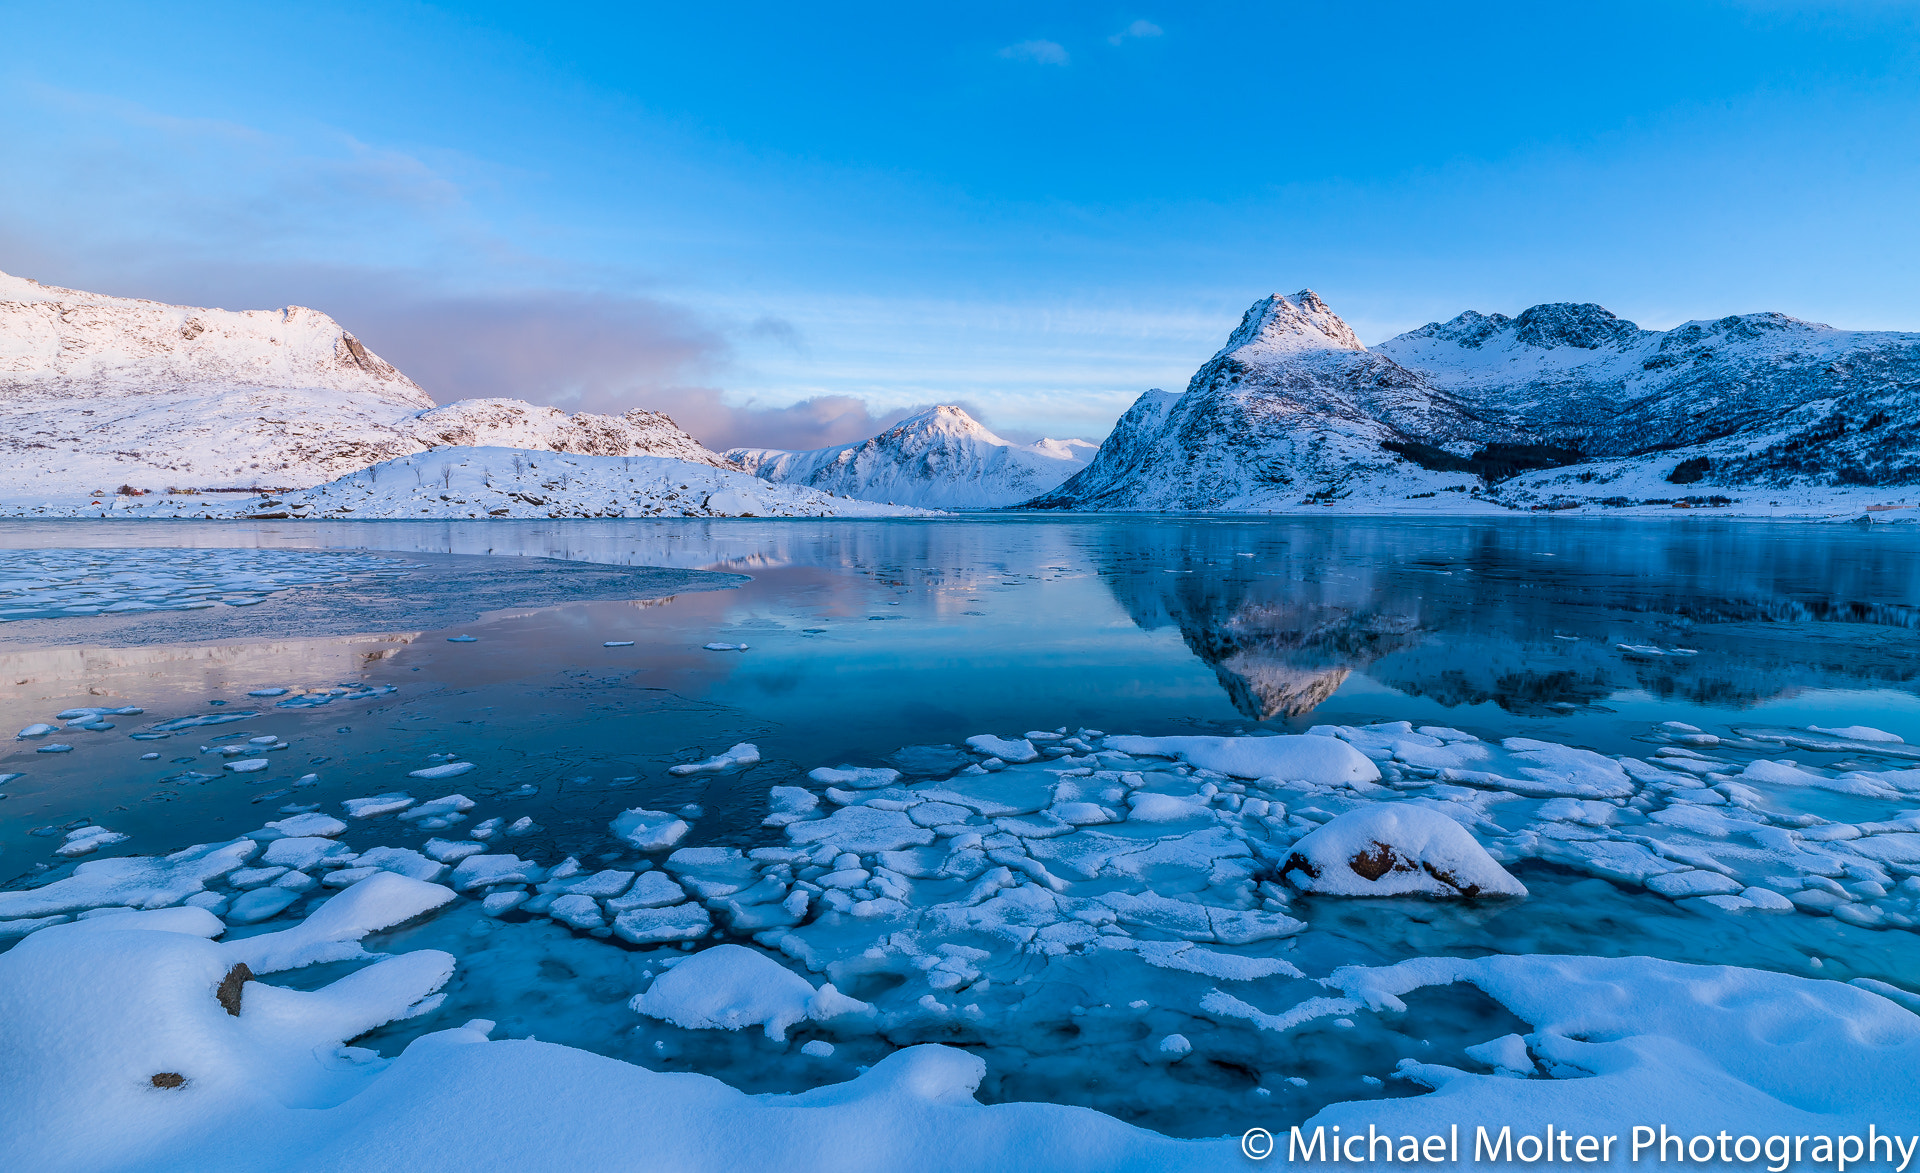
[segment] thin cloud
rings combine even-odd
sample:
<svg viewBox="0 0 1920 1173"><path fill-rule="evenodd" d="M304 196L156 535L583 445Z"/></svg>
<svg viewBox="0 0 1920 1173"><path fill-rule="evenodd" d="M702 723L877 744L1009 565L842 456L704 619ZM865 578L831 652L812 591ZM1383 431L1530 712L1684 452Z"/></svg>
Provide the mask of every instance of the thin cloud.
<svg viewBox="0 0 1920 1173"><path fill-rule="evenodd" d="M1149 21L1142 19L1134 21L1124 29L1110 36L1108 40L1111 45L1119 46L1129 39L1142 39L1163 36L1163 28Z"/></svg>
<svg viewBox="0 0 1920 1173"><path fill-rule="evenodd" d="M998 54L1001 58L1043 65L1066 66L1070 60L1069 52L1060 44L1049 40L1039 39L1020 42L1000 49Z"/></svg>

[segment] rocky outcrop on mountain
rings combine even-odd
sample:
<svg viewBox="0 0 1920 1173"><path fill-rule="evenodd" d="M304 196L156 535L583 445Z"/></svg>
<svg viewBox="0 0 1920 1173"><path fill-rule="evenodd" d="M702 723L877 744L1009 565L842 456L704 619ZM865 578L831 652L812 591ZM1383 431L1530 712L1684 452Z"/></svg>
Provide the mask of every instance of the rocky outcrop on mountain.
<svg viewBox="0 0 1920 1173"><path fill-rule="evenodd" d="M568 413L509 400L473 400L437 407L426 393L324 313L302 307L234 312L75 292L0 273L0 496L3 500L41 499L130 485L136 488L305 487L432 446L489 444L605 455L661 455L724 468L732 466L654 412L613 417Z"/></svg>
<svg viewBox="0 0 1920 1173"><path fill-rule="evenodd" d="M1646 330L1594 304L1540 304L1515 317L1467 312L1367 348L1312 291L1256 302L1220 352L1197 372L1183 396L1150 390L1124 417L1086 470L1031 504L1041 508L1152 510L1288 510L1336 503L1369 508L1572 507L1734 503L1716 490L1744 489L1766 497L1825 492L1845 498L1848 487L1920 486L1920 334L1840 330L1771 313L1692 322L1668 331Z"/></svg>
<svg viewBox="0 0 1920 1173"><path fill-rule="evenodd" d="M1401 335L1374 348L1485 415L1506 420L1541 441L1597 458L1639 457L1697 448L1710 461L1713 484L1781 483L1803 478L1835 484L1887 485L1920 483L1920 453L1912 428L1920 419L1920 333L1841 330L1772 312L1687 323L1668 331L1644 330L1595 304L1536 306L1517 316L1466 314Z"/></svg>
<svg viewBox="0 0 1920 1173"><path fill-rule="evenodd" d="M1045 439L1030 445L1016 445L994 434L956 406L940 405L905 419L864 442L808 451L738 448L727 451L727 458L768 481L810 487L862 499L941 509L979 509L1010 506L1051 489L1083 467L1094 446L1083 441Z"/></svg>

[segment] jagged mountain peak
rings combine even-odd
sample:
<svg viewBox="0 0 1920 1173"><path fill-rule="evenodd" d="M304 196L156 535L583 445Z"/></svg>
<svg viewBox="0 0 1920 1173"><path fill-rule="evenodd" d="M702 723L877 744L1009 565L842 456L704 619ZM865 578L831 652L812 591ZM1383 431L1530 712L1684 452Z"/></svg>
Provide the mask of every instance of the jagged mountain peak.
<svg viewBox="0 0 1920 1173"><path fill-rule="evenodd" d="M939 404L898 421L875 439L883 441L890 438L899 439L936 434L949 437L973 439L995 445L1005 445L1010 443L998 436L958 406Z"/></svg>
<svg viewBox="0 0 1920 1173"><path fill-rule="evenodd" d="M1280 354L1310 350L1365 350L1354 331L1312 289L1304 289L1291 296L1273 294L1253 304L1216 358L1246 351Z"/></svg>
<svg viewBox="0 0 1920 1173"><path fill-rule="evenodd" d="M1545 303L1528 308L1513 320L1516 340L1524 344L1545 348L1565 346L1591 350L1604 346L1631 343L1645 333L1637 324L1618 317L1596 303Z"/></svg>
<svg viewBox="0 0 1920 1173"><path fill-rule="evenodd" d="M1564 347L1586 350L1628 346L1654 334L1594 303L1544 303L1528 308L1516 317L1468 310L1445 322L1430 323L1392 339L1376 348L1392 352L1396 344L1419 339L1448 343L1474 351L1497 339L1508 338L1508 345L1548 350Z"/></svg>

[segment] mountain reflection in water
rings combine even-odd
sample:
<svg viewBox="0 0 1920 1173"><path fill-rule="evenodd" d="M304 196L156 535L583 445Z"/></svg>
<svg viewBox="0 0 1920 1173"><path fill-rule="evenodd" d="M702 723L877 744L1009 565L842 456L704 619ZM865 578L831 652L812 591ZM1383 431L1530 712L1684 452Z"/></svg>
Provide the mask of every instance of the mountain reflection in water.
<svg viewBox="0 0 1920 1173"><path fill-rule="evenodd" d="M1238 711L1256 720L1304 716L1333 696L1355 671L1401 692L1452 706L1492 702L1515 714L1539 715L1594 706L1623 689L1708 705L1746 707L1812 688L1912 688L1920 673L1914 544L1836 527L1637 528L1625 534L1611 527L1269 523L1259 528L1144 524L1117 533L1099 552L1100 573L1133 621L1147 631L1176 627L1189 650L1211 667Z"/></svg>

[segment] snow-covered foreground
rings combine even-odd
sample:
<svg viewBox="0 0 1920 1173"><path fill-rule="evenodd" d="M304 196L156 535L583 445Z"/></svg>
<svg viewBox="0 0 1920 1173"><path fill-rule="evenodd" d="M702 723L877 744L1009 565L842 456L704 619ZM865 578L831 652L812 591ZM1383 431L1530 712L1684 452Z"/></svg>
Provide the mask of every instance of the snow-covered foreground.
<svg viewBox="0 0 1920 1173"><path fill-rule="evenodd" d="M1660 939L1636 922L1677 918L1706 954L1819 971L1819 949L1854 948L1855 968L1920 921L1920 752L1869 727L1648 730L1646 756L1612 756L1524 737L1489 743L1452 729L1392 723L1277 737L1136 737L1060 729L903 750L892 766L828 765L770 787L765 822L778 841L761 847L683 846L700 814L634 808L614 820L598 863L521 859L509 846L523 830L456 792L422 802L412 787L345 803L339 815L298 807L244 837L156 857L98 858L0 896L0 935L25 938L0 960L0 1157L19 1169L365 1167L365 1161L436 1167L897 1168L1027 1169L1220 1167L1234 1142L1173 1141L1082 1108L978 1102L973 1096L1144 1099L1189 1116L1188 1133L1376 1126L1398 1138L1505 1128L1621 1138L1599 1163L1626 1166L1635 1124L1708 1137L1920 1135L1911 1074L1920 1063L1920 996L1875 977L1843 983L1765 969L1586 954ZM730 1079L818 1086L796 1095L760 1095L531 1039L488 1041L494 1017L657 1064L704 1055ZM1454 956L1420 947L1462 926L1507 921L1502 936L1556 945L1560 954ZM381 1024L412 1019L427 1029L395 1057L346 1043ZM250 979L325 963L359 969L311 991ZM403 936L412 951L377 960L361 939L428 916ZM735 772L765 769L751 744L697 763ZM1788 758L1793 748L1846 750L1842 768L1805 769ZM68 831L75 854L115 845L110 825ZM413 772L415 787L465 775L474 767L453 759ZM356 851L339 841L353 822L383 843Z"/></svg>
<svg viewBox="0 0 1920 1173"><path fill-rule="evenodd" d="M371 580L404 575L411 565L390 557L339 552L213 548L142 550L136 566L122 551L109 549L45 549L0 551L0 622L24 619L255 605L277 592L297 587Z"/></svg>
<svg viewBox="0 0 1920 1173"><path fill-rule="evenodd" d="M408 519L726 517L888 517L928 515L924 510L859 500L801 486L772 484L739 470L666 457L576 455L518 448L447 447L385 461L315 488L258 496L168 494L138 497L107 495L8 506L0 503L0 513L23 517Z"/></svg>

